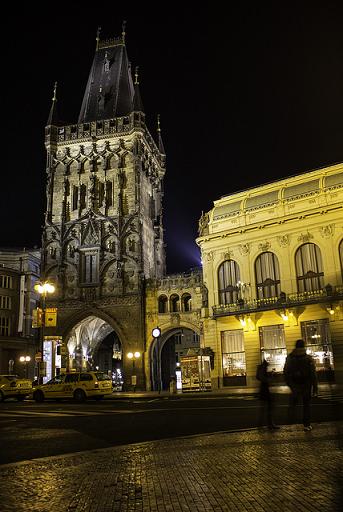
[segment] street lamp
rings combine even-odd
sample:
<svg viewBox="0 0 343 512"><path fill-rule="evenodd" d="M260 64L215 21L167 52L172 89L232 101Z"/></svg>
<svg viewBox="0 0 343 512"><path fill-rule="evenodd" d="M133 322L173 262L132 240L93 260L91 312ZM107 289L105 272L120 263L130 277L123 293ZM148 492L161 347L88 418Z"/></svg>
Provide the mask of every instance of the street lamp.
<svg viewBox="0 0 343 512"><path fill-rule="evenodd" d="M139 359L141 355L139 351L134 351L136 352L128 352L127 355L128 359L132 360L132 366L131 385L133 386L133 390L135 393L137 381L137 378L135 374L135 363L136 359Z"/></svg>
<svg viewBox="0 0 343 512"><path fill-rule="evenodd" d="M26 379L27 377L27 363L30 362L31 358L30 356L20 356L19 361L24 364L24 373Z"/></svg>
<svg viewBox="0 0 343 512"><path fill-rule="evenodd" d="M161 334L161 330L159 327L155 327L152 331L152 335L156 342L157 348L157 371L158 385L158 389L159 395L161 392L161 369L160 352L159 341Z"/></svg>
<svg viewBox="0 0 343 512"><path fill-rule="evenodd" d="M40 343L41 361L39 365L39 375L38 380L39 384L43 384L44 362L44 331L45 323L46 303L46 299L47 295L55 292L55 286L47 281L43 282L39 282L35 284L34 289L41 297L40 304L42 312L41 322L40 329Z"/></svg>

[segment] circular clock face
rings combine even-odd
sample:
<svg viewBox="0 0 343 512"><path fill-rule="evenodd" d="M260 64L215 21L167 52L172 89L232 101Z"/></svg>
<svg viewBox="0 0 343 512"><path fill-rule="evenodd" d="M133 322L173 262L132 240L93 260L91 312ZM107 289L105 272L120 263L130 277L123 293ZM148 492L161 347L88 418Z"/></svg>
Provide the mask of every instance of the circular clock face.
<svg viewBox="0 0 343 512"><path fill-rule="evenodd" d="M157 327L153 329L152 332L152 336L155 338L159 337L161 333L161 330Z"/></svg>

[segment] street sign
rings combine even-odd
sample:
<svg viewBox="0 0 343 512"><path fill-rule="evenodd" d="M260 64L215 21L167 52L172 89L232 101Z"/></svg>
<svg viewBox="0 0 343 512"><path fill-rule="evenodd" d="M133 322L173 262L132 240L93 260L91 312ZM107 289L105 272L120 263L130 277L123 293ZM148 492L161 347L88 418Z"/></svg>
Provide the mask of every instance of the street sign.
<svg viewBox="0 0 343 512"><path fill-rule="evenodd" d="M41 377L45 377L46 375L46 363L45 361L41 361L40 363L39 361L39 376Z"/></svg>
<svg viewBox="0 0 343 512"><path fill-rule="evenodd" d="M41 352L37 352L35 355L35 361L37 362L41 362L42 360L42 354Z"/></svg>
<svg viewBox="0 0 343 512"><path fill-rule="evenodd" d="M45 311L45 327L55 327L57 324L57 308L46 308Z"/></svg>
<svg viewBox="0 0 343 512"><path fill-rule="evenodd" d="M32 328L38 328L42 326L42 309L40 308L34 308L32 312Z"/></svg>

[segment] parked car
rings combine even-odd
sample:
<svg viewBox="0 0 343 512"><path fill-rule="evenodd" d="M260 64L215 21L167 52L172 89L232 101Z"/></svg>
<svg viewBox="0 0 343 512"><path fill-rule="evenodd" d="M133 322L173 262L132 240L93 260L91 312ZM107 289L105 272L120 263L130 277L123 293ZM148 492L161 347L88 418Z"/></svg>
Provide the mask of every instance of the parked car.
<svg viewBox="0 0 343 512"><path fill-rule="evenodd" d="M70 372L65 374L61 374L55 377L46 383L41 385L34 386L32 390L33 399L37 402L42 402L46 399L53 399L74 398L77 402L82 402L91 397L98 400L102 399L106 395L112 394L112 382L109 376L103 372L95 371L87 371L83 372Z"/></svg>
<svg viewBox="0 0 343 512"><path fill-rule="evenodd" d="M10 375L0 375L0 402L4 401L7 398L14 397L18 400L21 401L28 397L32 391L32 384L30 380L21 378L17 375L8 374Z"/></svg>

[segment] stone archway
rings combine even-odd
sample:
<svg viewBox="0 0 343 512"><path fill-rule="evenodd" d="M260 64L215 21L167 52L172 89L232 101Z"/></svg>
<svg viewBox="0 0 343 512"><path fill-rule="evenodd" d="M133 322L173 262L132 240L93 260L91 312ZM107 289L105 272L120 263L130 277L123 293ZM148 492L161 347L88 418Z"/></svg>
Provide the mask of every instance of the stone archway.
<svg viewBox="0 0 343 512"><path fill-rule="evenodd" d="M122 345L119 336L111 325L103 319L91 314L74 325L66 336L66 343L68 348L69 358L69 369L83 370L88 369L98 369L107 373L113 373L113 370L122 369L122 365L117 362L122 360ZM118 376L120 381L120 371Z"/></svg>
<svg viewBox="0 0 343 512"><path fill-rule="evenodd" d="M161 334L160 338L153 340L150 347L150 371L151 389L155 391L169 390L171 378L175 378L175 371L179 362L180 357L187 354L190 349L200 349L200 337L198 333L189 327L178 326L177 328L173 328Z"/></svg>

